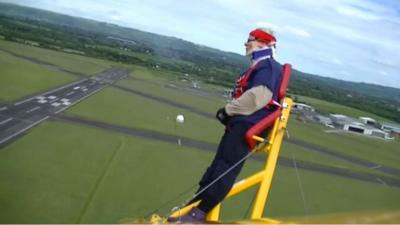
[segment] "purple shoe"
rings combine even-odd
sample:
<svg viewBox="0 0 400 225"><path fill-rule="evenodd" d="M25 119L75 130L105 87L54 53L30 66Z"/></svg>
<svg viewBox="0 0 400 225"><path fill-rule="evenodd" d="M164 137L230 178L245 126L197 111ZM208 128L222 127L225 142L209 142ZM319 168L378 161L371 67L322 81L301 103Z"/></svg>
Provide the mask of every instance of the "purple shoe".
<svg viewBox="0 0 400 225"><path fill-rule="evenodd" d="M168 217L167 220L168 223L177 223L179 221L180 217Z"/></svg>
<svg viewBox="0 0 400 225"><path fill-rule="evenodd" d="M174 223L193 224L204 224L206 221L206 213L195 207L194 207L185 215L181 217L177 217L175 218L169 217L167 221L170 222Z"/></svg>

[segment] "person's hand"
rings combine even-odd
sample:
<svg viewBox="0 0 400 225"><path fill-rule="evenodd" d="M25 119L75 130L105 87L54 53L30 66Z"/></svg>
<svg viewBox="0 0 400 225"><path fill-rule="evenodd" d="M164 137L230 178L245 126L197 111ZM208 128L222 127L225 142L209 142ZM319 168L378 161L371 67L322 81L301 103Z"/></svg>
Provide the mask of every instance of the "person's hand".
<svg viewBox="0 0 400 225"><path fill-rule="evenodd" d="M228 122L230 118L230 117L226 112L225 107L221 108L217 111L216 116L217 119L224 125L226 125Z"/></svg>

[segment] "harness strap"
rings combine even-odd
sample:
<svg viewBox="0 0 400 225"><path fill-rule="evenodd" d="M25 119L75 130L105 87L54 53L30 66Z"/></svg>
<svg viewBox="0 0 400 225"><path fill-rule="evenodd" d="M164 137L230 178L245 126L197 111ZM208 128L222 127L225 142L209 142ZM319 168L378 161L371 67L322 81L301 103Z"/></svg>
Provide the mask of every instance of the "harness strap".
<svg viewBox="0 0 400 225"><path fill-rule="evenodd" d="M232 97L235 98L235 99L240 97L244 92L244 88L246 88L248 79L250 78L254 70L260 61L258 62L252 66L246 71L245 75L242 76L236 81L235 88L234 92Z"/></svg>

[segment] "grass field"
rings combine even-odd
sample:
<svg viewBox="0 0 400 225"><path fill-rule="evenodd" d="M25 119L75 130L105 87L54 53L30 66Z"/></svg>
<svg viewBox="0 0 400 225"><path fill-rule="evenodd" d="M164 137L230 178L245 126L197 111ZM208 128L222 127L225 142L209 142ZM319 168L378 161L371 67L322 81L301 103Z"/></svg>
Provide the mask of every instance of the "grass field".
<svg viewBox="0 0 400 225"><path fill-rule="evenodd" d="M75 76L50 68L33 61L15 56L6 52L7 51L26 57L37 60L56 65L60 68L89 75L97 73L118 64L113 62L76 55L21 44L0 40L0 70L2 74L0 77L0 101L10 102L33 94L43 92L78 79Z"/></svg>
<svg viewBox="0 0 400 225"><path fill-rule="evenodd" d="M0 69L1 73L0 80L0 101L10 102L29 95L40 92L45 91L54 87L74 81L76 78L61 72L54 71L44 68L39 65L17 58L5 52L0 51Z"/></svg>
<svg viewBox="0 0 400 225"><path fill-rule="evenodd" d="M141 128L179 136L187 137L216 144L223 131L223 126L219 124L216 120L210 120L188 111L132 94L113 88L106 88L105 90L95 95L89 99L67 110L67 114L101 121L104 122L130 127ZM178 114L183 114L185 117L185 123L181 124L176 124L175 119Z"/></svg>
<svg viewBox="0 0 400 225"><path fill-rule="evenodd" d="M57 122L47 122L40 125L23 138L0 151L0 222L5 223L116 223L142 217L159 207L161 215L167 213L171 208L190 196L191 192L179 198L174 198L196 183L213 156L212 152L186 148L151 140L135 138L85 127ZM302 184L298 183L296 170L284 167L278 167L271 193L271 200L266 210L265 216L274 217L309 215L336 212L398 208L400 189L388 187L305 171L298 171ZM232 220L243 218L254 190L227 201L223 206L223 218ZM248 160L241 177L258 170L262 163L257 161ZM161 205L171 199L175 200L160 208ZM303 192L305 201L302 200L301 189Z"/></svg>
<svg viewBox="0 0 400 225"><path fill-rule="evenodd" d="M167 87L172 90L174 85L178 86L175 89L179 90L183 88L189 89L193 90L191 81L197 81L200 88L199 92L205 92L201 96L203 99L204 97L208 100L217 101L225 101L220 98L225 88L215 85L206 83L200 80L197 76L193 75L188 75L188 77L181 73L159 70L149 69L144 67L138 66L131 66L130 68L132 72L130 73L130 77L134 78L136 82L140 82L140 84L147 85L149 84L158 85L157 89L163 87ZM186 93L189 94L196 95L194 90L192 93ZM119 82L118 84L124 85L124 82ZM182 82L182 78L186 80L186 82ZM152 91L145 89L150 93ZM133 84L136 86L138 84Z"/></svg>
<svg viewBox="0 0 400 225"><path fill-rule="evenodd" d="M42 61L59 66L72 71L90 75L99 72L108 68L112 65L117 65L117 63L104 60L66 53L58 51L50 50L45 49L26 45L17 43L0 40L0 50L2 49L13 52L13 53Z"/></svg>
<svg viewBox="0 0 400 225"><path fill-rule="evenodd" d="M275 176L274 185L271 191L271 201L267 209L269 208L271 216L282 217L301 215L311 215L332 213L365 211L399 209L400 189L396 188L386 187L382 185L373 184L332 176L328 176L313 172L299 170L297 174L295 169L283 168L279 168Z"/></svg>
<svg viewBox="0 0 400 225"><path fill-rule="evenodd" d="M354 164L350 162L334 158L331 156L322 154L317 152L311 151L300 146L285 142L281 149L280 156L292 160L299 160L313 163L337 168L344 169L355 172L361 172L379 175L391 176L390 174L386 174L370 168L359 165Z"/></svg>
<svg viewBox="0 0 400 225"><path fill-rule="evenodd" d="M160 112L166 118L174 118L174 115L185 111L175 109L170 114L169 107L150 100L117 90L112 90L108 90L68 111L68 114L72 115L79 116L116 124L155 130L167 133L174 132L169 121L158 121L158 116L151 113ZM388 141L345 133L339 134L325 133L326 127L318 124L302 123L292 118L288 127L289 133L292 137L333 149L346 154L352 155L385 165L399 168L398 164L400 157L397 147L399 143L398 140L392 141ZM141 91L150 95L163 97L173 101L191 106L212 114L215 110L223 104L224 100L220 96L210 95L206 97L198 96L189 92L185 92L172 89L166 86L171 82L161 73L154 73L154 71L148 71L143 75L140 70L132 74L137 77L148 75L148 79L134 80L127 80L119 81L118 85ZM200 123L185 123L187 130L182 130L186 137L196 138L202 136L201 140L217 142L221 132L219 124L204 118L198 118ZM294 152L296 157L301 160L306 160L317 163L322 162L343 168L351 168L362 171L375 172L370 169L361 167L327 156L316 153L307 152L301 151L290 150L291 156ZM134 112L138 119L134 119L129 112ZM143 105L141 109L135 109L135 105ZM145 115L147 111L145 118L141 118L140 115ZM157 118L150 122L149 118ZM200 135L207 132L208 136ZM284 155L290 151L283 151ZM192 133L199 133L193 136ZM140 103L142 101L147 103Z"/></svg>
<svg viewBox="0 0 400 225"><path fill-rule="evenodd" d="M360 135L355 135L348 133L325 133L326 127L318 124L306 123L299 122L292 117L289 124L288 130L292 137L299 139L321 146L325 146L330 149L360 158L384 165L400 169L400 152L399 147L400 143L399 140L388 141L381 139L368 137Z"/></svg>
<svg viewBox="0 0 400 225"><path fill-rule="evenodd" d="M125 87L145 93L154 96L164 96L171 100L175 102L184 104L193 107L202 111L207 112L214 114L216 110L224 105L225 103L224 99L218 98L214 95L206 92L201 93L195 89L184 91L172 83L166 84L151 83L149 82L137 80L124 80L116 83L119 85Z"/></svg>
<svg viewBox="0 0 400 225"><path fill-rule="evenodd" d="M0 223L117 223L140 218L158 208L160 214L166 215L170 209L190 197L193 192L176 197L196 183L213 157L213 152L179 146L155 140L135 137L80 125L52 121L41 124L16 141L0 150ZM270 200L265 211L265 216L283 218L297 216L307 216L345 212L357 212L400 209L400 189L336 176L279 166L273 182ZM66 114L121 126L151 130L167 134L178 135L217 144L224 128L214 119L115 88L109 87L67 110ZM141 67L131 66L131 79L119 81L118 85L150 95L190 106L212 115L225 101L220 95L221 88L203 83L201 92L190 89L190 83L181 81L181 74L151 70ZM317 124L303 123L291 118L288 128L291 137L353 156L400 169L399 140L387 141L346 133L334 134L324 132L327 128ZM7 98L15 91L4 88L13 87L22 89L16 95L22 96L57 85L62 79L73 79L69 76L48 70L42 66L19 59L0 51L1 70L13 75L10 79L3 75L0 81L0 100ZM109 67L109 62L1 41L0 48L42 60L78 72L91 74ZM369 169L301 148L293 144L284 143L281 153L284 157L341 168L380 174ZM222 218L227 221L243 218L255 191L253 189L223 203ZM315 104L328 111L337 110L343 114L368 116L370 114L318 100L306 99L309 104ZM239 177L244 177L261 168L263 162L249 159ZM177 114L185 114L185 124L177 126L174 121ZM161 205L172 199L169 204Z"/></svg>
<svg viewBox="0 0 400 225"><path fill-rule="evenodd" d="M333 214L346 212L351 213L367 213L370 211L399 209L400 191L398 188L393 188L351 180L350 179L333 176L307 171L294 169L286 167L278 167L273 182L269 200L264 212L264 217L275 218L286 220L290 217L314 216L318 215ZM226 201L222 211L222 219L228 221L244 219L255 190L250 190L248 195L235 197Z"/></svg>

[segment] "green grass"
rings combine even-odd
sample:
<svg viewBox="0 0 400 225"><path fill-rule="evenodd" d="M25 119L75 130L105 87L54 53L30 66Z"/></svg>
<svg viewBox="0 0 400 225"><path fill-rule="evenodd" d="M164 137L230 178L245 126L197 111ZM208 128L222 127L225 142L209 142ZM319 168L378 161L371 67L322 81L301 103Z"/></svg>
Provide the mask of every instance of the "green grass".
<svg viewBox="0 0 400 225"><path fill-rule="evenodd" d="M26 45L17 43L0 40L0 50L3 49L12 52L16 54L21 55L42 61L59 66L65 69L90 75L99 72L108 68L112 65L117 65L117 63L112 62L104 60L87 57L78 55L70 54L58 51L50 50L45 49Z"/></svg>
<svg viewBox="0 0 400 225"><path fill-rule="evenodd" d="M210 156L202 152L194 152L182 147L146 140L125 137L120 135L96 130L89 128L59 123L45 123L37 128L23 139L7 147L0 152L1 195L0 216L2 223L87 223L100 223L104 222L113 223L126 216L145 214L143 210L149 210L179 190L169 185L155 185L158 181L162 184L168 184L169 176L175 177L172 181L178 186L186 186L200 175L201 171L197 169L199 162L208 161ZM175 179L178 172L184 177L194 177L191 179ZM189 164L195 165L187 170L180 170ZM206 160L197 160L189 162L187 158L194 159L208 158ZM181 160L177 162L173 161L173 157Z"/></svg>
<svg viewBox="0 0 400 225"><path fill-rule="evenodd" d="M66 114L96 120L118 125L152 130L168 134L183 136L212 143L217 143L223 132L223 126L213 119L206 119L203 117L185 110L179 109L166 104L162 103L132 94L113 88L106 88L85 101L78 104L72 108L68 109ZM185 123L181 124L176 124L175 119L178 114L183 114L185 117Z"/></svg>
<svg viewBox="0 0 400 225"><path fill-rule="evenodd" d="M278 166L274 178L268 201L264 213L264 217L278 219L285 221L291 221L287 218L294 217L313 217L320 215L344 213L359 213L379 210L388 211L395 209L399 210L400 189L366 182L362 182L332 175L328 175L304 170L297 170L286 167ZM250 217L246 213L256 190L253 188L226 201L222 206L222 220L227 221L242 220ZM330 221L322 221L326 224Z"/></svg>
<svg viewBox="0 0 400 225"><path fill-rule="evenodd" d="M213 153L182 147L152 140L136 138L86 127L58 122L47 122L38 126L23 138L4 148L0 152L0 216L0 223L117 223L143 217L158 207L162 215L168 213L169 209L191 196L194 190L178 198L174 198L196 183L213 157ZM295 170L283 167L278 167L272 188L270 201L266 208L265 217L282 217L380 209L399 209L400 189L311 172L298 170L306 206L305 210ZM242 219L254 192L254 188L230 200L223 204L222 218L227 220ZM246 164L241 177L258 170L263 163L257 161L249 160ZM160 206L171 199L175 199L164 207Z"/></svg>
<svg viewBox="0 0 400 225"><path fill-rule="evenodd" d="M182 73L175 72L173 71L169 71L161 69L152 69L141 66L132 66L134 65L128 67L131 69L130 77L135 79L137 81L141 81L155 84L159 84L160 86L167 85L172 83L176 84L178 83L182 85L184 83L180 82L180 78L182 78L186 76ZM193 78L193 79L197 76L189 76L185 78Z"/></svg>
<svg viewBox="0 0 400 225"><path fill-rule="evenodd" d="M179 87L175 86L170 86L171 83L160 84L156 83L151 83L146 81L134 80L120 80L117 84L127 88L139 91L148 94L152 96L163 97L169 100L196 108L202 111L211 113L213 115L216 111L220 107L224 106L225 102L222 98L217 98L213 95L209 94L205 91L200 93L196 90L192 90L182 91Z"/></svg>
<svg viewBox="0 0 400 225"><path fill-rule="evenodd" d="M138 138L79 125L56 122L45 122L32 130L25 136L0 150L0 223L117 223L143 217L153 210L159 208L159 213L165 215L173 207L190 197L192 192L178 198L174 197L196 183L213 157L213 153L152 140ZM265 216L282 218L292 216L316 215L328 213L399 209L400 189L319 173L282 167L278 167ZM67 114L118 125L151 130L168 134L178 135L217 144L224 128L214 119L209 119L190 112L113 88L107 88L68 110ZM292 137L347 154L397 168L399 160L398 140L389 142L346 133L330 134L323 132L326 128L317 124L301 123L291 118L288 128ZM213 112L225 102L218 94L221 89L211 85L201 86L210 96L202 97L186 88L191 85L180 81L181 74L151 70L141 67L131 66L131 77L137 80L120 80L119 85L149 94L192 106L209 113ZM41 49L8 42L0 41L0 47L21 54L47 61L72 70L89 74L110 66L101 61L79 56ZM368 171L368 169L318 153L307 151L292 144L284 143L281 153L286 157L359 171ZM255 188L225 202L223 206L222 218L226 220L242 219L255 192ZM56 73L6 54L1 53L2 70L19 71L26 68L32 74ZM28 81L34 91L49 81L36 83L27 78L8 81L11 87L23 87L23 82ZM260 169L263 162L248 160L240 178ZM342 114L355 111L314 99L322 107L345 110ZM175 118L177 114L185 114L185 123L175 129ZM4 90L2 86L7 76L1 76L0 93ZM174 199L170 204L160 207L165 202ZM172 82L179 90L168 87ZM7 96L10 90L0 96ZM365 117L369 114L359 112Z"/></svg>
<svg viewBox="0 0 400 225"><path fill-rule="evenodd" d="M289 122L288 129L291 136L298 139L321 146L349 155L374 162L383 165L389 166L400 169L400 164L399 166L400 159L399 140L388 141L377 138L372 138L360 135L354 135L350 133L341 133L337 134L323 132L327 128L319 124L307 123L303 123L296 120L292 117Z"/></svg>
<svg viewBox="0 0 400 225"><path fill-rule="evenodd" d="M214 101L216 100L220 101L221 99L220 97L226 88L219 86L211 84L205 83L195 75L190 74L187 78L184 74L170 71L163 70L159 70L151 69L139 66L129 66L131 71L130 76L138 81L146 82L154 84L158 84L161 86L169 86L173 84L179 87L192 87L191 81L183 82L180 80L184 78L186 79L198 81L198 85L201 87L201 91L203 91L213 96L214 96Z"/></svg>
<svg viewBox="0 0 400 225"><path fill-rule="evenodd" d="M343 169L354 172L359 172L373 174L377 175L392 176L396 176L388 174L369 168L346 161L339 159L335 158L331 156L309 150L294 144L289 143L285 142L282 146L280 154L281 157L285 157L291 160L299 160L327 166L334 167L339 169Z"/></svg>
<svg viewBox="0 0 400 225"><path fill-rule="evenodd" d="M2 205L0 203L2 223L74 223L77 219L98 178L101 174L102 169L107 163L111 154L120 144L118 138L100 138L95 141L86 141L85 138L94 140L98 137L105 137L104 133L93 130L90 132L82 133L88 129L79 129L64 124L46 123L41 125L18 142L8 146L0 151L1 168L0 173L2 178L0 188Z"/></svg>
<svg viewBox="0 0 400 225"><path fill-rule="evenodd" d="M0 51L0 69L1 73L0 80L0 101L13 101L32 94L48 90L57 86L74 81L76 78L60 72L52 71L41 66L15 57L5 52Z"/></svg>
<svg viewBox="0 0 400 225"><path fill-rule="evenodd" d="M350 212L378 210L384 210L399 209L400 193L400 189L366 182L362 182L345 178L313 172L300 170L296 174L296 170L284 167L280 167L275 175L271 192L271 198L266 210L265 216L282 217L295 216L314 215L332 213Z"/></svg>
<svg viewBox="0 0 400 225"><path fill-rule="evenodd" d="M165 71L161 71L155 70L140 66L131 66L130 68L132 72L130 73L130 77L139 79L154 83L163 84L167 83L169 81L174 80L177 75L178 77L178 73L174 72Z"/></svg>
<svg viewBox="0 0 400 225"><path fill-rule="evenodd" d="M85 127L56 122L48 122L39 126L25 137L0 151L0 174L3 179L0 180L0 223L115 223L131 218L139 218L158 208L164 213L191 196L194 190L163 207L159 208L162 204L178 195L184 190L196 184L201 175L213 157L211 152L195 150L152 140L135 138Z"/></svg>
<svg viewBox="0 0 400 225"><path fill-rule="evenodd" d="M214 96L210 99L219 99L220 101L215 100L211 101L208 99L200 98L191 95L190 93L182 94L182 91L174 90L165 87L165 85L172 81L157 79L162 75L154 74L158 72L140 70L132 73L135 76L143 76L143 80L125 81L120 81L119 84L126 87L156 96L172 96L169 99L182 103L196 107L205 111L211 112L219 105L223 105L223 100ZM354 171L367 172L377 174L383 174L374 170L360 166L325 155L319 153L308 151L292 144L283 145L282 155L290 158L294 156L298 159L311 162L337 167L354 170ZM324 134L325 127L315 124L302 124L290 119L289 130L291 132L294 125L294 137L309 141L310 137L319 145L326 146L325 144L318 141L322 137L332 138L332 142L337 142L338 138L336 134ZM380 163L385 163L392 157L392 153L396 153L395 147L397 142L389 142L378 139L374 139L363 137L352 136L351 134L341 134L343 139L350 139L356 142L368 142L368 144L366 145L375 146L377 142L380 148L388 148L383 155L389 154L389 157L378 156L376 158L385 160ZM390 164L391 165L396 164L400 158L396 157ZM358 145L358 143L354 143L350 145L353 147ZM347 154L350 152L340 151ZM326 103L324 104L328 105L331 103ZM356 139L360 137L360 141ZM367 159L372 160L369 157Z"/></svg>

